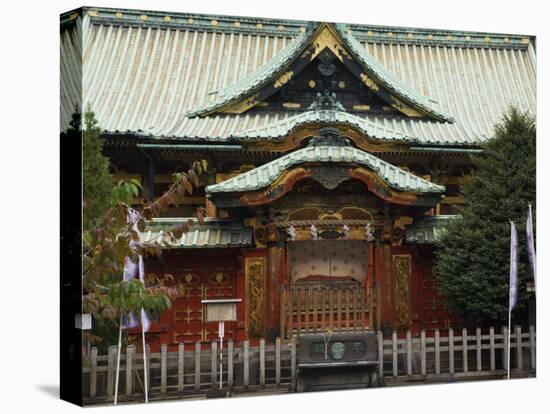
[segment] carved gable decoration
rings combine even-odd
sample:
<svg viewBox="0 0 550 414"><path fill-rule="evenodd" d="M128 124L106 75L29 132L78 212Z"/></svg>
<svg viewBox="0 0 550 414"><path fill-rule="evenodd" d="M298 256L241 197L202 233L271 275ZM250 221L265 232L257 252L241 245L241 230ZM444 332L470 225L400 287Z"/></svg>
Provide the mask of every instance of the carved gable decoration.
<svg viewBox="0 0 550 414"><path fill-rule="evenodd" d="M440 121L452 121L437 109L434 101L420 94L405 84L373 58L364 46L354 38L349 29L344 24L320 23L311 23L306 30L269 61L244 78L221 90L212 92L216 97L204 106L188 113L190 117L207 115L220 112L233 113L242 113L254 107L261 111L278 111L282 110L307 111L319 93L337 94L343 110L347 112L368 112L379 113L396 112L408 117L426 117Z"/></svg>

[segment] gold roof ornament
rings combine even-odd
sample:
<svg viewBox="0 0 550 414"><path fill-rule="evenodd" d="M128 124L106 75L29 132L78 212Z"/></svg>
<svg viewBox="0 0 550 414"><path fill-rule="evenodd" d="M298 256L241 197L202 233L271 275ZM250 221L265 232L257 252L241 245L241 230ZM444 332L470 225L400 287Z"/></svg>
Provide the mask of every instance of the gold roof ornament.
<svg viewBox="0 0 550 414"><path fill-rule="evenodd" d="M315 51L311 54L310 60L314 59L326 48L332 51L337 58L342 61L344 56L348 55L338 36L330 25L323 23L318 31L318 33L311 43L315 46Z"/></svg>
<svg viewBox="0 0 550 414"><path fill-rule="evenodd" d="M361 78L364 84L371 89L375 91L379 91L379 87L377 83L366 74L365 73L361 73Z"/></svg>
<svg viewBox="0 0 550 414"><path fill-rule="evenodd" d="M280 76L279 77L274 84L274 88L279 88L287 83L292 77L294 73L293 71L289 71L287 72L286 72Z"/></svg>

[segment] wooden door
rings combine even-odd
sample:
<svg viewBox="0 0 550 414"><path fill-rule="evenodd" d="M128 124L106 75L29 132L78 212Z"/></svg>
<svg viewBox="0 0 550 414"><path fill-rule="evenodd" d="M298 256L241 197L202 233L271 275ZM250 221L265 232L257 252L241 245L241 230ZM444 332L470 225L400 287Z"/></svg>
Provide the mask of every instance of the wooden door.
<svg viewBox="0 0 550 414"><path fill-rule="evenodd" d="M187 273L180 278L180 282L182 286L182 294L173 301L173 327L172 331L173 335L173 343L193 343L197 341L208 342L218 338L218 326L217 322L205 322L206 314L204 306L201 301L205 299L212 299L233 298L234 288L234 275L225 272L217 271L212 272L204 271L203 272ZM225 334L229 337L233 334L234 326L234 322L225 323Z"/></svg>

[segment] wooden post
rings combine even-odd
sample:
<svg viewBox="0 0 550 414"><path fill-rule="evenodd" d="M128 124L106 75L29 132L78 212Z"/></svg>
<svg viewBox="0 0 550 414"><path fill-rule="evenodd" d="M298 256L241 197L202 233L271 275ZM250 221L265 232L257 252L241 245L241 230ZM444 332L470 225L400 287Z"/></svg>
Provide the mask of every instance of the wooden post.
<svg viewBox="0 0 550 414"><path fill-rule="evenodd" d="M529 331L530 336L529 340L530 348L530 354L531 370L534 371L536 370L536 345L535 328L534 326L530 326Z"/></svg>
<svg viewBox="0 0 550 414"><path fill-rule="evenodd" d="M133 390L133 365L134 345L129 345L131 346L127 346L126 355L126 395L131 397Z"/></svg>
<svg viewBox="0 0 550 414"><path fill-rule="evenodd" d="M167 389L167 345L162 343L161 348L161 393L166 393Z"/></svg>
<svg viewBox="0 0 550 414"><path fill-rule="evenodd" d="M217 350L217 342L216 340L212 340L211 345L211 387L213 390L216 386L217 384L217 363L218 359Z"/></svg>
<svg viewBox="0 0 550 414"><path fill-rule="evenodd" d="M296 388L296 379L297 381L296 374L296 336L293 336L291 340L291 389L294 391Z"/></svg>
<svg viewBox="0 0 550 414"><path fill-rule="evenodd" d="M481 371L482 369L482 355L481 334L481 330L478 326L478 328L476 328L476 365L477 371Z"/></svg>
<svg viewBox="0 0 550 414"><path fill-rule="evenodd" d="M468 372L468 344L467 329L463 327L462 334L462 347L463 367L463 372L466 373Z"/></svg>
<svg viewBox="0 0 550 414"><path fill-rule="evenodd" d="M426 376L426 338L425 329L421 330L421 339L420 343L421 349L421 375Z"/></svg>
<svg viewBox="0 0 550 414"><path fill-rule="evenodd" d="M107 388L106 393L108 397L112 397L114 393L114 378L116 366L117 346L115 345L108 348L108 355L107 378Z"/></svg>
<svg viewBox="0 0 550 414"><path fill-rule="evenodd" d="M94 347L91 349L90 358L90 397L93 398L96 396L97 388L97 349L98 348Z"/></svg>
<svg viewBox="0 0 550 414"><path fill-rule="evenodd" d="M510 340L509 335L508 328L504 326L501 328L502 330L503 345L502 360L502 364L505 370L507 370L508 358L508 341Z"/></svg>
<svg viewBox="0 0 550 414"><path fill-rule="evenodd" d="M363 330L365 326L366 312L367 311L366 304L366 294L364 290L361 290L361 326Z"/></svg>
<svg viewBox="0 0 550 414"><path fill-rule="evenodd" d="M265 339L261 339L259 344L260 346L260 386L265 386Z"/></svg>
<svg viewBox="0 0 550 414"><path fill-rule="evenodd" d="M180 392L184 390L184 343L179 343L178 348L178 391L181 391Z"/></svg>
<svg viewBox="0 0 550 414"><path fill-rule="evenodd" d="M346 288L344 291L345 293L344 302L346 305L345 310L346 308L346 331L348 331L350 330L349 319L349 298L350 290ZM370 329L372 329L372 324L371 327Z"/></svg>
<svg viewBox="0 0 550 414"><path fill-rule="evenodd" d="M150 390L151 378L150 371L151 373L151 366L150 362L151 354L150 346L148 343L146 346L147 370L147 387L148 391Z"/></svg>
<svg viewBox="0 0 550 414"><path fill-rule="evenodd" d="M319 293L317 288L314 288L312 292L313 298L313 322L312 322L314 331L319 329L318 323L319 301Z"/></svg>
<svg viewBox="0 0 550 414"><path fill-rule="evenodd" d="M516 326L515 330L516 338L516 363L518 371L523 369L522 346L521 331L521 326Z"/></svg>
<svg viewBox="0 0 550 414"><path fill-rule="evenodd" d="M296 307L297 325L297 331L299 335L301 331L301 303L302 297L301 290L300 288L296 288L295 292L296 304L295 309Z"/></svg>
<svg viewBox="0 0 550 414"><path fill-rule="evenodd" d="M407 329L406 336L406 349L407 371L407 375L410 376L412 375L412 344L411 331Z"/></svg>
<svg viewBox="0 0 550 414"><path fill-rule="evenodd" d="M435 361L435 373L436 375L440 375L441 370L440 369L441 365L440 364L440 334L439 329L435 329L434 343L435 353L434 357Z"/></svg>
<svg viewBox="0 0 550 414"><path fill-rule="evenodd" d="M374 289L373 287L369 287L369 330L374 330Z"/></svg>
<svg viewBox="0 0 550 414"><path fill-rule="evenodd" d="M276 340L275 357L275 361L276 367L275 366L276 373L275 371L276 379L276 385L279 386L281 382L281 338L277 336Z"/></svg>
<svg viewBox="0 0 550 414"><path fill-rule="evenodd" d="M381 317L382 312L381 307L381 289L380 282L376 282L375 284L376 294L376 327L377 331L381 331L381 321L382 315Z"/></svg>
<svg viewBox="0 0 550 414"><path fill-rule="evenodd" d="M449 328L448 337L449 357L449 373L454 376L454 332L452 328Z"/></svg>
<svg viewBox="0 0 550 414"><path fill-rule="evenodd" d="M328 297L328 309L329 311L328 316L328 320L327 322L329 327L334 330L334 290L330 289L327 291Z"/></svg>
<svg viewBox="0 0 550 414"><path fill-rule="evenodd" d="M490 339L490 368L491 372L496 370L495 351L495 341L494 328L490 327L489 333Z"/></svg>
<svg viewBox="0 0 550 414"><path fill-rule="evenodd" d="M338 288L336 292L336 309L337 315L336 313L336 318L338 329L340 332L342 329L342 289Z"/></svg>
<svg viewBox="0 0 550 414"><path fill-rule="evenodd" d="M200 390L201 380L201 343L202 342L198 341L195 344L195 388L196 390Z"/></svg>
<svg viewBox="0 0 550 414"><path fill-rule="evenodd" d="M249 341L245 340L243 343L244 364L243 367L243 384L246 389L249 385Z"/></svg>
<svg viewBox="0 0 550 414"><path fill-rule="evenodd" d="M280 299L280 334L284 339L286 336L285 332L286 312L287 312L286 305L286 290L284 286L281 286Z"/></svg>
<svg viewBox="0 0 550 414"><path fill-rule="evenodd" d="M397 332L393 330L392 339L392 372L394 377L397 377L398 373L398 367L397 362L398 364L397 353Z"/></svg>
<svg viewBox="0 0 550 414"><path fill-rule="evenodd" d="M320 291L321 305L321 327L323 331L326 330L326 308L327 292L326 290L324 291Z"/></svg>
<svg viewBox="0 0 550 414"><path fill-rule="evenodd" d="M234 344L232 339L228 339L227 354L227 380L228 388L232 388L233 386L233 381L234 359Z"/></svg>
<svg viewBox="0 0 550 414"><path fill-rule="evenodd" d="M316 288L312 286L310 289L309 297L310 299L310 310L308 318L309 318L310 330L314 332L317 330L317 321L316 323L317 315L317 307Z"/></svg>
<svg viewBox="0 0 550 414"><path fill-rule="evenodd" d="M378 339L378 370L379 379L380 381L383 377L384 373L383 368L384 358L383 335L381 331L378 331L377 335Z"/></svg>
<svg viewBox="0 0 550 414"><path fill-rule="evenodd" d="M309 321L310 311L310 288L308 287L304 287L304 331L307 333L310 329Z"/></svg>

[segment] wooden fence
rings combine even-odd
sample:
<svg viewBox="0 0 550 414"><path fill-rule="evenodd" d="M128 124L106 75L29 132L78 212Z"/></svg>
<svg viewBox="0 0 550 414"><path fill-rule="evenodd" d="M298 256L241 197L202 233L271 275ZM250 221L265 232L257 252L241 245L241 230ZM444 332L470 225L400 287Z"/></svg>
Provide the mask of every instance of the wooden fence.
<svg viewBox="0 0 550 414"><path fill-rule="evenodd" d="M401 338L394 332L391 337L385 338L378 332L379 377L382 385L411 381L435 381L439 380L499 377L506 375L507 341L510 339L512 376L527 376L535 373L536 361L536 340L534 326L524 333L520 327L515 327L510 335L504 326L499 334L492 328L483 334L479 328L474 332L446 330L441 332L437 330L428 336L422 330L419 337L413 337L409 331ZM230 339L223 351L223 388L226 392L237 393L267 390L294 391L296 384L297 342L295 336L289 341L282 342L278 337L275 344L267 344L261 339L258 346L251 347L249 341L244 341L237 347ZM165 344L159 353L147 352L150 400L171 399L206 395L210 389L219 389L219 354L218 343L212 342L208 351L198 342L190 348L180 343L177 352L169 352ZM83 371L83 390L86 403L105 403L113 401L117 347L109 347L108 355L98 355L96 348L92 348ZM121 401L140 401L143 397L143 354L138 352L135 346L127 346L121 356L119 395Z"/></svg>
<svg viewBox="0 0 550 414"><path fill-rule="evenodd" d="M455 378L496 377L506 375L508 343L510 339L512 375L517 376L526 376L534 373L536 366L536 340L534 326L525 332L517 325L509 336L507 327L503 327L500 333L496 333L493 327L483 334L479 327L473 332L463 329L457 332L452 329L443 331L435 330L433 336L427 337L425 331L421 331L420 336L413 339L409 330L403 338L398 338L395 331L391 338L384 339L381 332L378 333L379 375L387 383L417 380L433 380Z"/></svg>

